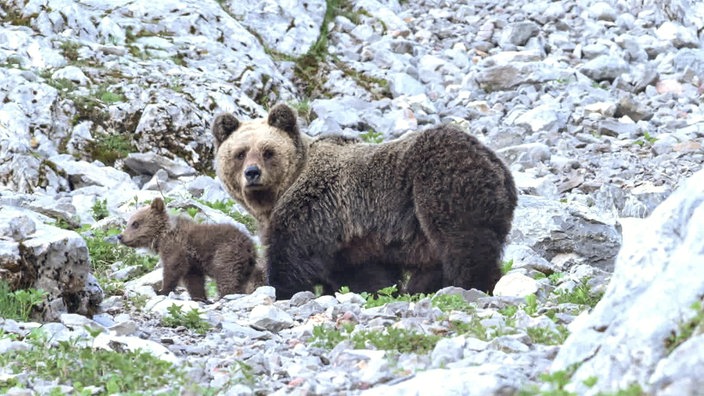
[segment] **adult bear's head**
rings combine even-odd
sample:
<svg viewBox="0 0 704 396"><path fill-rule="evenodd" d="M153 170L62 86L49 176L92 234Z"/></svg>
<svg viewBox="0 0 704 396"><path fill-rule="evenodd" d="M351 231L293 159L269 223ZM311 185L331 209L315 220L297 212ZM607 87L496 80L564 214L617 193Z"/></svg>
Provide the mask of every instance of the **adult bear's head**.
<svg viewBox="0 0 704 396"><path fill-rule="evenodd" d="M297 125L297 119L293 110L284 104L279 104L272 108L267 118L241 122L231 114L221 114L216 117L212 126L212 132L215 138L216 173L230 195L253 214L260 221L267 219L273 207L282 195L296 179L305 164L307 147Z"/></svg>

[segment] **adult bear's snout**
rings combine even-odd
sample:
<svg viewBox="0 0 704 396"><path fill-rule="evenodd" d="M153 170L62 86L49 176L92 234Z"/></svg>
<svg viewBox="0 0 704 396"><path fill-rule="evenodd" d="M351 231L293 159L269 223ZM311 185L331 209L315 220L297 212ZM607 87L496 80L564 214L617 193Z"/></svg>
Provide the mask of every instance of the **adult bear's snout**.
<svg viewBox="0 0 704 396"><path fill-rule="evenodd" d="M261 176L261 171L259 167L255 165L250 165L245 168L244 173L245 178L248 183L251 184L259 182L259 180Z"/></svg>

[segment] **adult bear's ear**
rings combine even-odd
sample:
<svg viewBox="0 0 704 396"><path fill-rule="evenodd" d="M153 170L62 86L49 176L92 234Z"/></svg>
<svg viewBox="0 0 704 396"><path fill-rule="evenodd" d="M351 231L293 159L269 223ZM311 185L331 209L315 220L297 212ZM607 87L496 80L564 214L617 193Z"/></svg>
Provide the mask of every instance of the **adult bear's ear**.
<svg viewBox="0 0 704 396"><path fill-rule="evenodd" d="M296 115L291 108L284 104L277 104L270 110L267 121L268 125L282 130L288 133L292 137L296 138L299 134Z"/></svg>
<svg viewBox="0 0 704 396"><path fill-rule="evenodd" d="M215 138L216 142L216 147L223 143L231 134L239 128L240 124L239 120L231 114L227 113L223 113L218 115L213 122L212 127L212 133Z"/></svg>

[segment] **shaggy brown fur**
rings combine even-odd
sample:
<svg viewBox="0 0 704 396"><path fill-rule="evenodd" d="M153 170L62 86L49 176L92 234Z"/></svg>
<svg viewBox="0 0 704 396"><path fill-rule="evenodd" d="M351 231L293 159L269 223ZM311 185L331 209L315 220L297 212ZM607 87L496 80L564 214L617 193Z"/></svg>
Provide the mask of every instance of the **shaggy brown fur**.
<svg viewBox="0 0 704 396"><path fill-rule="evenodd" d="M403 272L410 272L411 277L406 292L432 292L449 285L491 291L500 276L500 260L503 244L510 229L517 196L513 179L508 169L492 151L472 136L453 126L446 125L407 135L403 138L377 145L325 139L311 140L300 133L292 110L282 104L272 109L267 120L240 122L230 114L218 115L213 124L216 147L217 174L229 193L258 219L266 252L269 283L275 287L279 298L287 298L296 292L322 284L327 294L347 285L354 291L374 291L399 281Z"/></svg>
<svg viewBox="0 0 704 396"><path fill-rule="evenodd" d="M117 238L127 246L135 248L149 248L159 254L163 265L163 285L158 293L165 295L174 290L180 280L184 283L192 299L206 301L205 284L205 275L209 276L215 280L219 296L236 293L250 293L259 286L265 284L265 270L257 264L255 247L251 239L230 224L198 224L186 218L178 216L168 216L162 198L155 198L151 204L137 210L130 218L125 229Z"/></svg>

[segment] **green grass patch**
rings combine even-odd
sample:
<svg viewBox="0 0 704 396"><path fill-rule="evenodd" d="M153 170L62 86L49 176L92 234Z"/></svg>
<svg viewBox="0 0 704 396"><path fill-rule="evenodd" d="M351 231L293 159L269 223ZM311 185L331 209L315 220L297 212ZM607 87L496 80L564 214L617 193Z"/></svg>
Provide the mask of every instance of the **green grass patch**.
<svg viewBox="0 0 704 396"><path fill-rule="evenodd" d="M547 328L534 327L527 329L527 334L531 339L535 343L547 345L562 345L566 339L569 335L569 330L563 325L559 325L555 328L558 330L554 330Z"/></svg>
<svg viewBox="0 0 704 396"><path fill-rule="evenodd" d="M318 325L313 328L313 335L309 341L312 345L321 347L327 349L331 349L343 341L349 341L354 349L367 349L371 347L382 350L396 351L402 353L413 353L424 354L430 352L441 338L440 336L432 334L422 334L407 329L388 327L382 330L370 330L354 331L354 324L348 324L339 329L324 325Z"/></svg>
<svg viewBox="0 0 704 396"><path fill-rule="evenodd" d="M199 309L194 308L187 312L183 312L182 306L173 303L168 309L169 315L162 318L162 325L169 327L174 327L183 326L194 331L199 334L205 334L211 327L208 322L207 322L201 318Z"/></svg>
<svg viewBox="0 0 704 396"><path fill-rule="evenodd" d="M43 302L47 293L42 290L30 289L11 291L9 284L4 280L0 279L0 318L13 319L18 321L25 322L29 320L34 307Z"/></svg>
<svg viewBox="0 0 704 396"><path fill-rule="evenodd" d="M35 330L24 340L31 345L30 349L0 354L0 366L10 370L15 374L30 373L30 377L37 377L63 385L72 386L78 395L143 394L148 394L172 390L171 394L177 394L179 389L186 385L185 374L179 368L148 353L137 351L117 352L80 346L74 341L59 341L55 347L47 347L48 339L44 332ZM9 382L0 383L0 392L5 393L12 387L21 384ZM95 386L100 390L95 394L85 387Z"/></svg>

